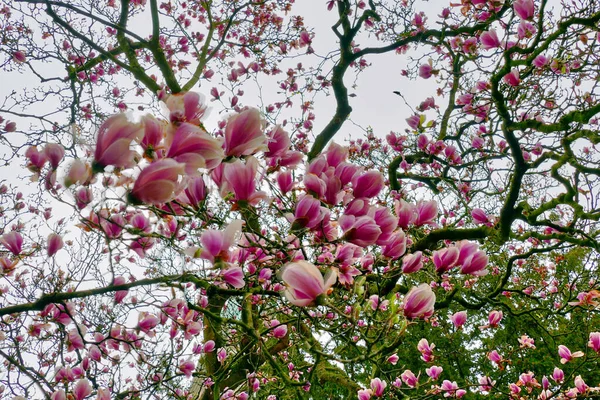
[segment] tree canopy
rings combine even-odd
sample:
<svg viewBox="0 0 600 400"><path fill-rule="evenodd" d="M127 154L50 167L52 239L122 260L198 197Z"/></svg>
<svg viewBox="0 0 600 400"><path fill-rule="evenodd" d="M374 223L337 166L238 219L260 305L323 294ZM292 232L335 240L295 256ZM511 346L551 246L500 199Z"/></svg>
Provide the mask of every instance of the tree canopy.
<svg viewBox="0 0 600 400"><path fill-rule="evenodd" d="M462 0L458 3L374 0L218 0L0 0L0 65L2 69L0 121L0 399L362 399L494 398L535 399L599 398L600 391L600 274L598 262L600 227L600 4L595 0Z"/></svg>

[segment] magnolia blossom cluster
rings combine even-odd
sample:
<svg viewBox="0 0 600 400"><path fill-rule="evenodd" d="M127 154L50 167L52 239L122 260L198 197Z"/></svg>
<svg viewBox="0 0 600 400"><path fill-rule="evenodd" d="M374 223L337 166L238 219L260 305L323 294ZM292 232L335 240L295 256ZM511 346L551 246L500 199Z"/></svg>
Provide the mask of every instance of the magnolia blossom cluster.
<svg viewBox="0 0 600 400"><path fill-rule="evenodd" d="M437 282L416 284L417 273L427 267L447 283L449 273L457 268L463 275L485 276L489 258L477 243L468 241L448 242L433 252L427 250L411 251L415 238L438 226L439 205L433 200L413 203L395 196L392 207L383 205L390 195L380 170L366 169L350 161L349 149L334 143L322 154L304 165L302 153L294 149L289 134L278 125L268 131L258 109L244 109L221 123L217 134L208 133L201 121L206 111L200 95L189 92L164 98L170 116L163 120L146 114L137 123L122 113L108 118L99 128L92 160L75 160L66 173L63 185L74 194L76 209L91 209L82 228L101 232L109 243L123 242L142 259L162 240L181 245L187 261L204 259L202 275L208 284L237 293L280 293L295 307L319 307L307 312L314 317L325 307L328 319L343 317L359 331L365 331L367 314L359 303L370 304L368 318L385 315L396 324L401 319L413 323L422 319L434 321ZM163 329L171 339L195 340L206 329L202 314L211 308L204 285L196 308L177 298L164 302L160 309L140 311L135 329L115 325L108 335L86 332L61 305L49 305L43 317L67 326L68 351L86 351L91 362L104 362L119 350L140 350L144 339L152 339ZM213 356L219 365L228 366L232 349L209 340L193 346L192 354L177 359L177 375L192 379L198 358ZM367 285L367 279L388 275L397 280L403 273L410 285L403 296L398 292L383 298ZM137 298L129 293L136 279L118 274L111 279L115 304L135 303ZM294 332L280 317L264 320L264 337L284 343ZM39 173L45 164L37 159L46 157L54 174L63 155L52 147L41 152L29 151L33 171ZM441 376L443 368L433 365L435 345L424 339L417 346L423 361L430 364L425 373L433 382ZM126 195L119 207L103 207L102 198L94 199L98 182ZM23 236L15 231L0 236L0 243L16 258L24 252ZM384 396L387 383L376 377L368 388L358 394L363 398ZM235 215L212 225L210 205L220 203ZM419 376L406 369L391 386L417 387ZM436 389L455 398L465 394L455 382L445 381ZM59 235L48 236L47 254L52 257L64 246ZM273 236L259 224L270 217L280 223ZM334 299L355 297L356 304L338 311ZM457 312L451 320L458 331L466 322L466 312ZM398 354L386 355L386 361L394 366L398 361ZM2 267L9 272L12 260L3 257ZM497 326L499 321L490 317L490 327ZM60 190L60 184L51 183L52 190ZM41 323L35 331L50 329ZM199 214L208 221L194 221ZM87 385L78 382L83 394ZM294 379L300 380L301 373L294 372ZM259 295L251 301L261 303ZM269 217L261 214L269 209Z"/></svg>

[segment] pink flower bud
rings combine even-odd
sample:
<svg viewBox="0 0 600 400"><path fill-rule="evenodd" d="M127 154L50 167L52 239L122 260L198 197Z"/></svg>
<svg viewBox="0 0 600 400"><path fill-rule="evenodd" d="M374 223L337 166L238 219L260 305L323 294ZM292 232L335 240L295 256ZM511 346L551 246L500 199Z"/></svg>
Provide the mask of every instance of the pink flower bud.
<svg viewBox="0 0 600 400"><path fill-rule="evenodd" d="M394 234L393 234L389 242L384 247L382 253L385 257L388 257L395 260L401 257L405 253L406 249L407 239L403 231L400 230Z"/></svg>
<svg viewBox="0 0 600 400"><path fill-rule="evenodd" d="M436 297L431 288L428 284L423 283L417 287L413 287L406 295L403 302L403 311L405 316L410 319L431 317L429 316L433 315Z"/></svg>
<svg viewBox="0 0 600 400"><path fill-rule="evenodd" d="M273 332L272 330L273 336L274 337L280 339L286 336L288 330L287 325L283 324L276 320L272 320L274 321L271 321L271 326L274 327Z"/></svg>
<svg viewBox="0 0 600 400"><path fill-rule="evenodd" d="M310 195L306 195L301 197L296 206L293 223L291 229L296 230L307 228L312 229L319 225L323 219L324 214L321 208L321 202Z"/></svg>
<svg viewBox="0 0 600 400"><path fill-rule="evenodd" d="M382 174L378 171L371 170L366 172L356 179L355 183L353 183L353 193L355 198L372 198L376 196L382 189L384 184L384 180Z"/></svg>
<svg viewBox="0 0 600 400"><path fill-rule="evenodd" d="M503 316L503 315L502 311L492 310L489 314L488 318L488 322L490 327L497 327L501 320Z"/></svg>
<svg viewBox="0 0 600 400"><path fill-rule="evenodd" d="M26 58L25 54L21 51L16 51L12 53L12 59L17 63L21 64L26 62Z"/></svg>
<svg viewBox="0 0 600 400"><path fill-rule="evenodd" d="M479 250L472 255L468 257L463 263L461 269L461 274L468 274L476 276L484 276L489 272L485 269L488 262L488 257L484 251Z"/></svg>
<svg viewBox="0 0 600 400"><path fill-rule="evenodd" d="M392 365L396 365L399 360L399 358L397 354L395 353L393 354L387 358L387 362L391 363Z"/></svg>
<svg viewBox="0 0 600 400"><path fill-rule="evenodd" d="M292 176L292 171L288 170L280 172L277 176L277 180L278 186L281 191L283 194L287 194L289 192L293 189L293 184L294 184Z"/></svg>
<svg viewBox="0 0 600 400"><path fill-rule="evenodd" d="M365 247L374 244L381 234L381 230L371 216L362 216L357 218L351 215L344 215L338 220L344 232L343 239L361 247Z"/></svg>
<svg viewBox="0 0 600 400"><path fill-rule="evenodd" d="M51 257L55 255L59 250L63 248L64 244L62 239L60 235L53 233L52 233L48 236L47 243L47 253L49 257Z"/></svg>
<svg viewBox="0 0 600 400"><path fill-rule="evenodd" d="M433 67L429 64L423 64L419 66L419 70L418 72L420 77L424 79L429 79L433 74Z"/></svg>
<svg viewBox="0 0 600 400"><path fill-rule="evenodd" d="M423 267L422 256L422 251L415 252L417 253L406 255L402 260L402 273L413 273L419 271Z"/></svg>
<svg viewBox="0 0 600 400"><path fill-rule="evenodd" d="M461 311L454 314L450 317L451 321L456 328L460 328L461 327L466 323L467 317L467 312L465 311Z"/></svg>
<svg viewBox="0 0 600 400"><path fill-rule="evenodd" d="M455 266L458 260L459 256L459 250L457 247L453 246L438 250L433 252L433 257L432 257L436 270L440 275L448 271Z"/></svg>
<svg viewBox="0 0 600 400"><path fill-rule="evenodd" d="M579 374L574 380L574 383L577 390L579 394L583 394L586 393L589 387L585 382Z"/></svg>
<svg viewBox="0 0 600 400"><path fill-rule="evenodd" d="M209 340L204 344L203 351L205 354L208 353L212 352L215 348L215 343L213 340Z"/></svg>

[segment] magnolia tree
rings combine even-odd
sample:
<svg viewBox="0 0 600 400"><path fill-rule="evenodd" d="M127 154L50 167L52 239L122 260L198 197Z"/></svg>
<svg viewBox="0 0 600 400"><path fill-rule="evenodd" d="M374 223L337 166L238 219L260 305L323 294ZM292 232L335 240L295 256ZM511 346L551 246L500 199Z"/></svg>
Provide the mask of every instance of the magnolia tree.
<svg viewBox="0 0 600 400"><path fill-rule="evenodd" d="M543 0L470 0L438 5L408 1L310 1L311 12L331 24L336 41L328 43L306 24L292 0L235 1L83 0L79 1L19 0L0 2L3 99L0 112L3 167L0 194L0 399L188 399L497 398L534 399L597 398L600 394L600 327L599 226L600 4L594 0L554 2ZM380 87L409 114L383 122L385 131L364 127L364 133L345 142L353 112L379 98L364 99L357 78L363 71L376 70L385 52L397 58L396 76L418 83L419 91Z"/></svg>

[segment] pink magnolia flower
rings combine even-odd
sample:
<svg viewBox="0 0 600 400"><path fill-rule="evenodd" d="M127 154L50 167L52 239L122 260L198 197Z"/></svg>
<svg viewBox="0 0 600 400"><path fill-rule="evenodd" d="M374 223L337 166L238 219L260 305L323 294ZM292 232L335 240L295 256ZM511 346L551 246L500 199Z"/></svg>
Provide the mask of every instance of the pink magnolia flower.
<svg viewBox="0 0 600 400"><path fill-rule="evenodd" d="M384 179L382 174L378 171L370 170L359 176L353 184L353 193L355 198L372 198L376 196L380 192L384 185Z"/></svg>
<svg viewBox="0 0 600 400"><path fill-rule="evenodd" d="M547 57L541 54L540 53L533 61L533 65L537 67L538 68L542 68L546 65L547 65L549 61Z"/></svg>
<svg viewBox="0 0 600 400"><path fill-rule="evenodd" d="M170 95L166 98L165 103L170 112L169 118L171 122L178 123L185 122L196 125L199 125L206 112L207 106L206 108L204 96L195 92L185 92Z"/></svg>
<svg viewBox="0 0 600 400"><path fill-rule="evenodd" d="M365 247L374 244L381 234L381 230L373 218L369 216L361 216L357 218L351 215L344 215L339 219L339 223L344 233L343 239L361 247Z"/></svg>
<svg viewBox="0 0 600 400"><path fill-rule="evenodd" d="M125 114L121 113L112 116L102 123L98 131L95 153L94 154L94 170L102 171L107 166L114 166L120 168L126 168L131 167L134 163L135 151L130 149L132 142L141 140L144 132L141 124L130 122Z"/></svg>
<svg viewBox="0 0 600 400"><path fill-rule="evenodd" d="M371 380L370 385L374 395L378 397L384 396L383 395L384 391L387 385L388 384L384 381L383 381L378 378L375 378Z"/></svg>
<svg viewBox="0 0 600 400"><path fill-rule="evenodd" d="M433 256L432 259L435 266L436 270L440 275L448 271L455 266L458 260L459 256L459 249L454 246L443 248L433 252Z"/></svg>
<svg viewBox="0 0 600 400"><path fill-rule="evenodd" d="M236 114L229 118L225 131L225 141L223 145L226 156L232 156L237 157L251 155L261 150L267 150L267 139L263 132L263 122L261 118L260 113L257 109L248 109Z"/></svg>
<svg viewBox="0 0 600 400"><path fill-rule="evenodd" d="M433 68L430 64L426 63L419 66L419 68L418 72L420 77L424 79L428 79L432 76L434 72Z"/></svg>
<svg viewBox="0 0 600 400"><path fill-rule="evenodd" d="M23 51L16 51L12 53L12 58L16 63L21 64L26 62L26 57Z"/></svg>
<svg viewBox="0 0 600 400"><path fill-rule="evenodd" d="M53 392L50 398L52 400L65 400L67 399L65 391L61 389L60 389Z"/></svg>
<svg viewBox="0 0 600 400"><path fill-rule="evenodd" d="M97 392L97 395L96 400L110 400L111 398L111 393L109 389L107 388L99 388Z"/></svg>
<svg viewBox="0 0 600 400"><path fill-rule="evenodd" d="M195 369L195 364L193 361L189 360L180 360L179 367L178 366L179 371L185 375L188 378L192 377L192 375Z"/></svg>
<svg viewBox="0 0 600 400"><path fill-rule="evenodd" d="M261 199L265 197L264 192L256 192L256 176L258 165L258 161L253 157L249 157L244 164L241 160L237 160L232 163L226 163L223 171L224 179L227 183L227 189L231 190L234 194L234 200L237 202L243 201L252 204L257 204Z"/></svg>
<svg viewBox="0 0 600 400"><path fill-rule="evenodd" d="M416 212L417 216L415 222L415 226L421 226L426 224L430 224L437 218L438 212L438 208L437 203L434 199L430 201L421 201L417 203L416 208Z"/></svg>
<svg viewBox="0 0 600 400"><path fill-rule="evenodd" d="M417 348L421 353L423 361L428 362L432 362L434 358L433 353L433 349L435 348L435 344L432 343L431 346L425 338L422 338L419 342L417 346Z"/></svg>
<svg viewBox="0 0 600 400"><path fill-rule="evenodd" d="M583 394L586 393L589 388L589 387L585 382L580 375L579 375L575 377L574 382L576 388L579 394Z"/></svg>
<svg viewBox="0 0 600 400"><path fill-rule="evenodd" d="M417 219L417 212L415 206L403 200L400 200L395 203L395 211L398 218L398 226L403 229L407 229L411 225L415 223Z"/></svg>
<svg viewBox="0 0 600 400"><path fill-rule="evenodd" d="M436 297L431 288L428 284L423 283L417 287L413 287L406 295L403 302L403 311L405 316L410 319L431 317L429 316L433 315Z"/></svg>
<svg viewBox="0 0 600 400"><path fill-rule="evenodd" d="M48 237L47 242L47 253L49 257L51 257L55 255L59 250L63 248L64 244L61 236L55 233L51 233Z"/></svg>
<svg viewBox="0 0 600 400"><path fill-rule="evenodd" d="M591 332L589 335L589 340L588 345L591 349L597 353L600 353L600 332Z"/></svg>
<svg viewBox="0 0 600 400"><path fill-rule="evenodd" d="M239 267L231 267L222 271L221 274L222 277L225 282L237 289L241 289L245 286L244 275L243 269Z"/></svg>
<svg viewBox="0 0 600 400"><path fill-rule="evenodd" d="M520 344L520 348L524 349L525 348L535 349L536 348L534 339L526 335L522 335L518 340L519 344Z"/></svg>
<svg viewBox="0 0 600 400"><path fill-rule="evenodd" d="M306 228L312 229L319 225L323 219L324 213L321 207L321 202L312 196L308 195L303 195L297 203L294 215L289 218L293 218L291 230L296 230Z"/></svg>
<svg viewBox="0 0 600 400"><path fill-rule="evenodd" d="M466 323L467 317L467 312L465 311L461 311L454 314L450 317L451 321L456 328L460 328Z"/></svg>
<svg viewBox="0 0 600 400"><path fill-rule="evenodd" d="M292 171L288 170L280 172L277 176L277 183L279 188L283 194L286 194L292 190L294 185L292 174Z"/></svg>
<svg viewBox="0 0 600 400"><path fill-rule="evenodd" d="M148 333L160 323L160 319L154 315L152 314L140 314L140 320L138 323L138 327L142 332L147 333Z"/></svg>
<svg viewBox="0 0 600 400"><path fill-rule="evenodd" d="M579 351L572 353L571 353L570 349L563 345L559 345L558 348L558 352L560 359L561 364L565 364L575 358L583 357L584 355L583 351Z"/></svg>
<svg viewBox="0 0 600 400"><path fill-rule="evenodd" d="M175 193L180 185L178 178L184 174L184 164L179 163L172 159L162 159L151 164L142 170L135 182L129 197L135 203L142 203L155 205L167 203L175 197Z"/></svg>
<svg viewBox="0 0 600 400"><path fill-rule="evenodd" d="M463 274L468 274L476 276L484 276L489 272L485 269L488 262L488 257L484 251L480 250L466 258L466 260L462 263L461 272Z"/></svg>
<svg viewBox="0 0 600 400"><path fill-rule="evenodd" d="M556 367L555 367L553 371L552 378L555 382L560 383L562 383L564 380L564 372L560 369Z"/></svg>
<svg viewBox="0 0 600 400"><path fill-rule="evenodd" d="M487 224L490 222L489 218L485 212L481 209L480 208L476 208L471 211L471 215L473 219L474 222L478 224Z"/></svg>
<svg viewBox="0 0 600 400"><path fill-rule="evenodd" d="M392 365L396 365L399 360L399 356L395 353L393 354L387 358L387 362L391 363Z"/></svg>
<svg viewBox="0 0 600 400"><path fill-rule="evenodd" d="M191 174L196 174L199 168L213 169L219 165L224 157L224 153L222 149L220 140L212 137L203 129L197 126L187 123L182 123L168 138L169 147L166 157L171 158L186 165L186 173Z"/></svg>
<svg viewBox="0 0 600 400"><path fill-rule="evenodd" d="M209 340L204 344L203 348L203 352L205 353L209 353L212 352L215 348L215 343L213 340Z"/></svg>
<svg viewBox="0 0 600 400"><path fill-rule="evenodd" d="M294 305L302 307L315 305L319 296L326 295L336 280L337 276L337 271L331 267L324 278L316 266L306 261L301 260L285 265L280 272L280 277L286 286L284 293L285 297Z"/></svg>
<svg viewBox="0 0 600 400"><path fill-rule="evenodd" d="M15 231L12 231L0 236L0 243L8 250L15 255L19 255L22 250L23 238L21 234Z"/></svg>
<svg viewBox="0 0 600 400"><path fill-rule="evenodd" d="M502 356L495 350L492 350L488 355L488 359L494 363L496 364L500 364L503 360Z"/></svg>
<svg viewBox="0 0 600 400"><path fill-rule="evenodd" d="M75 328L69 330L67 336L67 347L68 351L79 350L83 349L85 347L85 343L83 338L80 333L80 329L82 334L86 333L85 327Z"/></svg>
<svg viewBox="0 0 600 400"><path fill-rule="evenodd" d="M419 271L423 267L422 256L422 252L418 250L418 252L404 256L402 260L402 273L413 273Z"/></svg>
<svg viewBox="0 0 600 400"><path fill-rule="evenodd" d="M483 49L487 50L495 48L500 47L500 41L494 29L490 29L490 30L482 33L480 37L480 41Z"/></svg>
<svg viewBox="0 0 600 400"><path fill-rule="evenodd" d="M274 337L280 339L286 336L288 331L288 328L286 324L281 324L278 320L274 320L272 321L271 322L271 326L273 329L272 333Z"/></svg>
<svg viewBox="0 0 600 400"><path fill-rule="evenodd" d="M403 382L407 385L412 388L416 387L418 383L418 379L411 370L406 370L401 374L401 378Z"/></svg>
<svg viewBox="0 0 600 400"><path fill-rule="evenodd" d="M520 83L520 78L519 71L517 68L513 68L510 72L503 77L503 81L509 85L515 87L513 86L518 86Z"/></svg>
<svg viewBox="0 0 600 400"><path fill-rule="evenodd" d="M82 400L91 395L92 391L92 387L90 383L87 379L80 379L75 385L73 389L73 395L75 399L76 400Z"/></svg>
<svg viewBox="0 0 600 400"><path fill-rule="evenodd" d="M533 18L534 14L534 0L515 0L513 3L513 7L516 14L522 19L528 20Z"/></svg>
<svg viewBox="0 0 600 400"><path fill-rule="evenodd" d="M357 392L358 398L360 400L368 400L370 399L372 394L372 390L370 389L362 389Z"/></svg>
<svg viewBox="0 0 600 400"><path fill-rule="evenodd" d="M160 143L163 139L165 135L165 125L164 121L157 120L154 116L150 115L146 115L141 118L141 122L143 126L144 134L140 142L140 144L146 153L148 155L152 155L159 147Z"/></svg>
<svg viewBox="0 0 600 400"><path fill-rule="evenodd" d="M200 238L200 241L202 245L199 256L204 259L208 260L213 264L218 261L229 261L230 255L230 248L237 243L242 228L243 222L240 220L234 220L222 231L210 229L205 230ZM193 252L197 252L196 248Z"/></svg>
<svg viewBox="0 0 600 400"><path fill-rule="evenodd" d="M422 121L421 120L421 116L416 114L406 119L406 121L410 128L414 129L412 130L417 130L420 126Z"/></svg>
<svg viewBox="0 0 600 400"><path fill-rule="evenodd" d="M225 360L227 357L227 350L224 348L219 348L217 351L217 358L218 362L222 364Z"/></svg>
<svg viewBox="0 0 600 400"><path fill-rule="evenodd" d="M502 311L498 311L494 310L489 313L488 320L488 322L490 327L497 327L503 317L503 315Z"/></svg>
<svg viewBox="0 0 600 400"><path fill-rule="evenodd" d="M43 152L51 165L52 169L56 169L62 160L65 154L65 151L63 146L59 144L53 143L49 143L44 147Z"/></svg>
<svg viewBox="0 0 600 400"><path fill-rule="evenodd" d="M382 253L385 257L388 257L395 260L399 258L404 254L406 250L407 240L406 236L401 229L393 234L390 239L388 243L384 247Z"/></svg>
<svg viewBox="0 0 600 400"><path fill-rule="evenodd" d="M292 145L289 135L279 124L268 133L267 138L267 149L264 153L265 157L269 158L278 159L285 158L290 151L291 143Z"/></svg>
<svg viewBox="0 0 600 400"><path fill-rule="evenodd" d="M433 380L437 380L441 374L443 370L443 368L439 366L433 366L429 368L426 368L425 373Z"/></svg>
<svg viewBox="0 0 600 400"><path fill-rule="evenodd" d="M192 179L188 181L187 186L184 192L186 198L184 203L191 205L193 208L197 209L203 202L206 198L208 194L208 190L203 176L197 176Z"/></svg>

